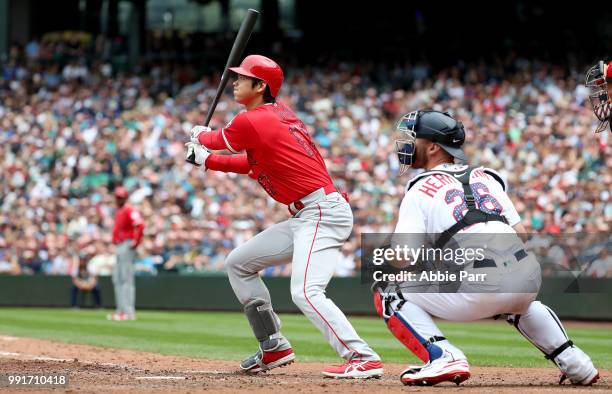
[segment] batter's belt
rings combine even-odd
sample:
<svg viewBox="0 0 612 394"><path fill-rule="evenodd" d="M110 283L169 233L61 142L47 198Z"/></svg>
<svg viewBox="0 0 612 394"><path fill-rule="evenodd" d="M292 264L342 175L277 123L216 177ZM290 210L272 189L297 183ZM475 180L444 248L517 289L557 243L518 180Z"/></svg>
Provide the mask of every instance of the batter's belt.
<svg viewBox="0 0 612 394"><path fill-rule="evenodd" d="M300 199L288 204L288 209L290 214L294 216L301 210L310 205L319 201L325 197L325 196L338 191L334 184L329 184L324 187L320 188L309 194L305 196ZM348 202L348 197L346 193L341 193L344 199Z"/></svg>

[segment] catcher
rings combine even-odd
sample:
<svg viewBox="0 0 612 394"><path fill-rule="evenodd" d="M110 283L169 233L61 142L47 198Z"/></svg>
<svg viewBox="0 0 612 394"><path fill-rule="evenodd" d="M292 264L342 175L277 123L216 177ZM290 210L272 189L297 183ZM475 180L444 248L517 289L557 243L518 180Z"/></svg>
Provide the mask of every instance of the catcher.
<svg viewBox="0 0 612 394"><path fill-rule="evenodd" d="M438 249L455 247L475 241L479 245L489 245L482 257L463 264L459 273L481 273L486 280L474 283L459 283L458 292L409 292L402 288L392 291L378 289L374 295L375 306L393 334L410 350L426 364L418 366L409 366L401 373L401 381L407 385L433 385L447 380L460 384L471 376L466 354L445 338L431 316L453 321L470 321L504 315L515 328L562 371L561 383L566 379L577 385L590 385L598 380L599 374L588 355L571 341L555 313L545 305L535 300L541 284L540 266L533 254L526 252L519 234L526 233L518 214L506 192L506 183L498 173L490 169L455 163L456 159L464 163L468 161L462 149L465 138L464 126L449 114L436 111L414 111L403 116L396 127L403 136L396 141L397 154L404 172L409 168L426 169L409 182L402 203L393 239L408 239L412 245L432 244ZM455 260L450 265L459 266Z"/></svg>

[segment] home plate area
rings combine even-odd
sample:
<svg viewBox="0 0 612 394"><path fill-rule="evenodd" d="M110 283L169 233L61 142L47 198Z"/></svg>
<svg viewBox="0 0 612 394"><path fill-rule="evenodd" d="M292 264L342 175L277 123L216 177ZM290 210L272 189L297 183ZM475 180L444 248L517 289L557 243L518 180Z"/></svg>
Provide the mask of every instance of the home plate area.
<svg viewBox="0 0 612 394"><path fill-rule="evenodd" d="M239 371L237 362L188 358L125 350L54 342L27 338L0 342L0 370L3 374L38 375L65 374L69 377L68 384L60 388L69 392L148 392L152 391L175 392L190 392L205 391L269 393L272 389L290 390L301 393L333 392L348 393L361 392L380 393L404 392L410 390L440 390L484 392L546 391L551 392L561 389L571 389L573 394L579 391L601 392L612 390L612 371L602 370L600 381L592 387L557 386L558 371L553 368L520 368L472 367L472 378L458 386L452 383L444 383L434 387L405 387L399 380L399 375L404 366L397 364L385 364L385 374L381 379L359 380L343 380L324 378L319 372L327 365L322 363L297 362L284 368L253 376L247 375ZM40 391L41 387L30 385L19 387L19 391Z"/></svg>

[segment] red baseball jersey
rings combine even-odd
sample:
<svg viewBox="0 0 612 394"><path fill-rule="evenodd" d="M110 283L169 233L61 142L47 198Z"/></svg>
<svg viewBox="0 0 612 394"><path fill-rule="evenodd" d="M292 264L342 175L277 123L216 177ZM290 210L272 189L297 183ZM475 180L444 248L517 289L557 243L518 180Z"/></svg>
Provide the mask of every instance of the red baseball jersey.
<svg viewBox="0 0 612 394"><path fill-rule="evenodd" d="M271 197L284 204L294 202L320 188L330 185L332 181L323 159L308 133L305 124L284 104L278 102L265 104L238 114L222 129L200 134L199 142L210 149L227 149L234 153L246 151L246 157L237 157L231 164L218 155L212 155L207 159L206 167L215 170L240 172L248 163L248 174L251 178L256 179Z"/></svg>
<svg viewBox="0 0 612 394"><path fill-rule="evenodd" d="M113 243L118 244L130 239L134 240L137 246L139 244L142 238L144 229L144 222L142 217L130 204L126 204L117 210L115 216L115 224L113 230Z"/></svg>

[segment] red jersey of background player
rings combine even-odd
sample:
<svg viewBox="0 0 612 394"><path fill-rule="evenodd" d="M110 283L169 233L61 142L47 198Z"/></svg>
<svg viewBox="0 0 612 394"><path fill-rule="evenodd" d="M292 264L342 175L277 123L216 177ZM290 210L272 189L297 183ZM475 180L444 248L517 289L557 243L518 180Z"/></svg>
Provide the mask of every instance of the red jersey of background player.
<svg viewBox="0 0 612 394"><path fill-rule="evenodd" d="M112 237L113 244L119 244L130 239L134 240L134 247L138 246L142 238L144 230L144 222L142 217L130 204L126 204L116 210L115 221Z"/></svg>
<svg viewBox="0 0 612 394"><path fill-rule="evenodd" d="M226 156L220 155L210 155L206 161L206 169L243 173L257 180L271 197L284 204L294 202L320 188L330 185L332 181L322 157L313 142L303 122L282 102L264 104L250 110L239 113L222 129L200 134L198 137L199 143L211 150L227 149L234 153L246 151L246 154Z"/></svg>

